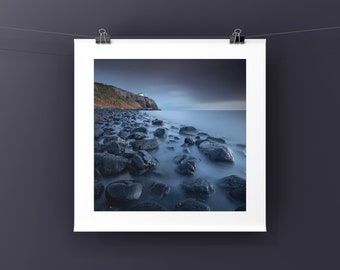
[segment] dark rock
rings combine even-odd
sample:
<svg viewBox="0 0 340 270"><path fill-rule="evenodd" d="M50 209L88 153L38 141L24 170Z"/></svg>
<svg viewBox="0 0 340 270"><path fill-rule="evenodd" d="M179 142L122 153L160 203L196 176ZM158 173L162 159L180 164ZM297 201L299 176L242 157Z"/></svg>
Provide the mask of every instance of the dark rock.
<svg viewBox="0 0 340 270"><path fill-rule="evenodd" d="M102 129L100 125L94 125L94 137L97 138L98 138L104 134L104 130Z"/></svg>
<svg viewBox="0 0 340 270"><path fill-rule="evenodd" d="M161 205L155 202L142 202L131 208L129 209L132 211L166 211L167 209Z"/></svg>
<svg viewBox="0 0 340 270"><path fill-rule="evenodd" d="M128 163L128 159L125 158L120 156L116 156L112 154L106 153L102 154L96 153L94 156L95 165L103 175L109 176L111 175L115 175L123 171L127 167Z"/></svg>
<svg viewBox="0 0 340 270"><path fill-rule="evenodd" d="M234 158L232 152L227 146L219 144L219 143L208 141L203 141L198 146L200 151L204 154L210 159L214 161L234 162Z"/></svg>
<svg viewBox="0 0 340 270"><path fill-rule="evenodd" d="M175 149L175 147L169 146L167 146L166 149L174 151Z"/></svg>
<svg viewBox="0 0 340 270"><path fill-rule="evenodd" d="M207 140L212 142L216 142L222 144L226 144L226 141L225 140L221 138L212 137L208 136L210 137L207 137Z"/></svg>
<svg viewBox="0 0 340 270"><path fill-rule="evenodd" d="M187 137L184 139L184 143L188 145L194 145L195 144L194 140L190 137Z"/></svg>
<svg viewBox="0 0 340 270"><path fill-rule="evenodd" d="M137 140L133 142L132 141L132 146L133 150L137 151L138 150L150 150L155 149L159 147L159 143L158 143L157 139L146 139L142 140Z"/></svg>
<svg viewBox="0 0 340 270"><path fill-rule="evenodd" d="M107 150L108 152L112 154L119 155L123 154L125 150L125 148L117 142L115 141L113 141L108 145Z"/></svg>
<svg viewBox="0 0 340 270"><path fill-rule="evenodd" d="M197 178L199 179L189 179L185 180L182 184L183 189L188 193L199 195L209 195L214 192L214 188L212 184L207 180L202 178Z"/></svg>
<svg viewBox="0 0 340 270"><path fill-rule="evenodd" d="M133 157L135 154L135 152L131 150L125 150L125 152L123 154L124 157L129 159Z"/></svg>
<svg viewBox="0 0 340 270"><path fill-rule="evenodd" d="M185 127L181 127L179 131L179 134L188 134L188 135L192 134L196 134L198 131L195 127L191 126L183 126Z"/></svg>
<svg viewBox="0 0 340 270"><path fill-rule="evenodd" d="M195 142L195 144L198 146L203 142L207 140L197 139Z"/></svg>
<svg viewBox="0 0 340 270"><path fill-rule="evenodd" d="M147 134L142 132L136 132L131 134L126 138L129 139L141 140L147 137Z"/></svg>
<svg viewBox="0 0 340 270"><path fill-rule="evenodd" d="M154 120L152 121L152 125L163 125L163 121L161 120L155 119L157 120Z"/></svg>
<svg viewBox="0 0 340 270"><path fill-rule="evenodd" d="M123 130L119 132L118 135L120 137L124 139L128 136L129 136L129 132Z"/></svg>
<svg viewBox="0 0 340 270"><path fill-rule="evenodd" d="M180 155L175 157L174 160L176 164L178 164L176 171L177 172L184 175L195 175L197 172L197 165L198 159L195 159L197 158L184 154L186 155Z"/></svg>
<svg viewBox="0 0 340 270"><path fill-rule="evenodd" d="M104 184L103 186L100 182L99 184L96 184L94 188L94 196L95 200L99 199L102 195L104 191L105 187L104 189Z"/></svg>
<svg viewBox="0 0 340 270"><path fill-rule="evenodd" d="M181 211L211 211L211 209L207 204L203 203L191 198L188 198L176 204L176 210Z"/></svg>
<svg viewBox="0 0 340 270"><path fill-rule="evenodd" d="M180 138L176 136L172 137L175 139L173 140L180 140Z"/></svg>
<svg viewBox="0 0 340 270"><path fill-rule="evenodd" d="M246 202L246 181L245 179L235 175L230 175L219 180L219 186L227 191L230 196L234 199L242 202Z"/></svg>
<svg viewBox="0 0 340 270"><path fill-rule="evenodd" d="M108 185L105 190L105 194L106 198L109 203L122 203L131 201L139 199L143 191L143 186L141 183L131 180L123 180L119 181L113 182Z"/></svg>
<svg viewBox="0 0 340 270"><path fill-rule="evenodd" d="M106 151L106 146L102 144L99 144L99 143L95 141L94 144L94 153L104 153L102 152Z"/></svg>
<svg viewBox="0 0 340 270"><path fill-rule="evenodd" d="M142 126L140 127L138 127L132 130L131 133L142 132L143 133L147 133L147 128Z"/></svg>
<svg viewBox="0 0 340 270"><path fill-rule="evenodd" d="M163 183L155 182L151 185L150 190L151 194L161 198L169 194L171 188L167 185Z"/></svg>
<svg viewBox="0 0 340 270"><path fill-rule="evenodd" d="M154 133L154 136L161 138L166 138L167 136L167 130L164 128L157 128Z"/></svg>
<svg viewBox="0 0 340 270"><path fill-rule="evenodd" d="M129 169L130 173L137 175L141 175L155 168L158 163L149 153L143 150L141 150L136 153L131 160L131 163Z"/></svg>

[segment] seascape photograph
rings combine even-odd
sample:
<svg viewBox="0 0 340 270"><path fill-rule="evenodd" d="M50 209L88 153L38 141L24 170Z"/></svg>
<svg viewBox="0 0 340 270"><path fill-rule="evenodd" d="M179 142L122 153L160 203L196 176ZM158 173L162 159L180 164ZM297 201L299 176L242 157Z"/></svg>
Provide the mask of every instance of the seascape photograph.
<svg viewBox="0 0 340 270"><path fill-rule="evenodd" d="M246 211L246 59L94 59L94 211Z"/></svg>

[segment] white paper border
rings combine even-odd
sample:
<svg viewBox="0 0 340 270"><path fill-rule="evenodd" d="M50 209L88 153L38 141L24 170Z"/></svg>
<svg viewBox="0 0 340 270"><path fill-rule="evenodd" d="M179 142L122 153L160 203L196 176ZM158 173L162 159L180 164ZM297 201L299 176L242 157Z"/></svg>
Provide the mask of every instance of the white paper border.
<svg viewBox="0 0 340 270"><path fill-rule="evenodd" d="M231 44L225 39L122 39L112 40L112 44L96 44L94 39L75 39L74 64L75 87L74 94L74 212L74 231L78 232L105 231L228 231L266 231L266 191L265 187L266 171L266 140L265 105L266 43L264 39L251 40L247 39L245 44ZM93 139L94 115L93 111L94 59L246 59L246 107L247 155L246 160L247 190L246 211L177 212L173 211L158 212L102 211L94 211L94 193L93 189L94 177L94 154Z"/></svg>

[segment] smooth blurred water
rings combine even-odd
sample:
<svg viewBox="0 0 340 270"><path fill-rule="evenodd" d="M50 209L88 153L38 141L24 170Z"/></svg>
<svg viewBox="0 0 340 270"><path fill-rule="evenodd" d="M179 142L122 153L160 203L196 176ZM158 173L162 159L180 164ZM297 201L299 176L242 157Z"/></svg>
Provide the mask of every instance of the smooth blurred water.
<svg viewBox="0 0 340 270"><path fill-rule="evenodd" d="M131 179L144 183L144 191L139 201L156 201L170 210L174 209L175 204L187 197L182 188L182 183L187 179L205 178L209 180L214 187L214 192L205 202L215 211L232 211L238 207L244 205L244 203L236 201L227 196L225 191L219 188L219 180L224 177L231 175L237 175L246 179L246 111L139 111L137 114L137 123L141 125L147 125L148 129L148 138L154 138L153 132L160 126L155 126L151 124L152 120L159 119L164 121L163 127L168 130L168 136L164 139L157 138L160 147L148 152L160 162L153 171L141 176L130 175L128 171L112 177L100 178L97 177L96 182L101 182L104 186L113 181ZM226 139L228 148L233 152L235 163L210 161L206 156L201 153L196 145L187 147L183 146L184 140L187 135L179 134L180 127L186 125L193 126L201 132L207 133L210 136ZM190 155L200 160L197 165L198 169L197 173L193 176L187 176L176 173L176 165L173 160L175 156L184 154L184 150L188 150ZM147 192L153 182L160 182L165 183L171 187L171 193L163 199L158 199L152 196ZM95 210L115 210L107 208L104 197L95 202ZM133 202L125 207L120 208L116 210L127 210L138 202ZM118 131L122 128L119 123L113 127ZM175 137L179 138L177 142L170 139ZM172 151L167 148L172 146Z"/></svg>
<svg viewBox="0 0 340 270"><path fill-rule="evenodd" d="M246 144L246 111L225 111L221 110L213 111L204 110L198 111L191 111L148 111L147 113L151 115L160 119L168 120L176 124L187 125L191 125L203 132L206 132L215 137L223 137L227 138L229 142L233 143L242 144Z"/></svg>

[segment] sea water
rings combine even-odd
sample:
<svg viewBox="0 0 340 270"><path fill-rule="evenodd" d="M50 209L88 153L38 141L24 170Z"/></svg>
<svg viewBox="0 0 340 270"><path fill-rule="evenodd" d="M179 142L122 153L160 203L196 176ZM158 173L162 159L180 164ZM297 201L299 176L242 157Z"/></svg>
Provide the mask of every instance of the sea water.
<svg viewBox="0 0 340 270"><path fill-rule="evenodd" d="M113 181L128 179L133 179L144 183L146 191L153 182L161 182L165 183L171 187L171 191L165 199L159 200L149 196L145 191L139 201L155 201L163 205L170 210L174 209L174 205L187 197L183 190L182 185L183 181L189 178L204 178L209 180L214 187L214 194L205 201L214 211L233 211L238 207L244 205L244 203L236 201L226 195L226 191L219 187L219 180L224 177L232 175L236 175L246 179L246 111L218 111L140 111L139 114L147 115L147 119L151 121L157 119L165 121L162 127L168 129L168 137L165 139L158 139L159 143L159 148L149 152L157 159L159 163L154 171L145 175L136 177L131 175L127 172L108 179L97 179L105 185ZM225 139L234 156L235 163L211 161L201 153L196 145L187 147L183 146L185 135L179 134L179 129L183 126L193 126L200 132L206 133L210 136ZM186 147L190 155L197 158L201 161L197 163L197 173L193 176L187 176L181 175L176 172L176 165L173 161L173 158L178 155L183 155ZM108 210L102 200L96 202L96 210ZM154 126L150 124L148 127L148 136L153 138L153 132L160 126ZM171 142L170 138L175 136L181 139L177 142ZM170 145L174 150L167 149ZM129 210L127 209L118 209L121 210Z"/></svg>

